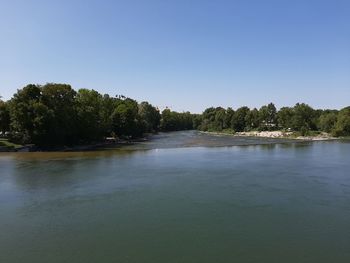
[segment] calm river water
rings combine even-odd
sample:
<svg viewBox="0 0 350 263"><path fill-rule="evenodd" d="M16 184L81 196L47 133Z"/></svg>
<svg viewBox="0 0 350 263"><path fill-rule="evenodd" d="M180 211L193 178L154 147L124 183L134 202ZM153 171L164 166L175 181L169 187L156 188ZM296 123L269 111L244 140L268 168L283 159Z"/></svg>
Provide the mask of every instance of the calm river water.
<svg viewBox="0 0 350 263"><path fill-rule="evenodd" d="M151 141L111 150L80 153L0 153L0 262L52 263L77 262L187 263L240 262L328 262L350 262L350 143L341 141L305 143L291 143L287 141L252 139L205 135L190 131L157 135ZM245 145L228 147L213 147L224 145Z"/></svg>

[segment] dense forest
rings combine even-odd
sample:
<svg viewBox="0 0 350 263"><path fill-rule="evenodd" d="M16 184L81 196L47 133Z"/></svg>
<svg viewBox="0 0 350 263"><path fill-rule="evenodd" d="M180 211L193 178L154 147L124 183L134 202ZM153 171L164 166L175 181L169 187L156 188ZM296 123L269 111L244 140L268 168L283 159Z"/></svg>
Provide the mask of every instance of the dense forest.
<svg viewBox="0 0 350 263"><path fill-rule="evenodd" d="M237 132L259 130L257 131L274 130L281 130L298 132L301 135L310 135L316 132L323 132L330 133L334 136L350 136L350 106L340 110L328 110L314 109L308 105L303 103L298 103L293 107L283 107L278 111L274 104L270 103L261 107L260 109L250 109L245 106L235 110L231 108L225 109L221 107L213 107L206 109L196 122L197 124L196 128L205 131L220 131Z"/></svg>
<svg viewBox="0 0 350 263"><path fill-rule="evenodd" d="M151 133L159 131L168 131L192 129L192 116L189 112L179 113L166 109L161 114L157 108L147 102L139 103L135 100L119 95L112 97L107 94L103 95L94 90L81 89L76 92L70 85L49 83L43 86L31 84L17 91L9 101L0 101L0 132L7 135L11 141L22 144L33 144L43 147L82 144L100 141L107 137L112 137L128 139L141 137L146 133Z"/></svg>
<svg viewBox="0 0 350 263"><path fill-rule="evenodd" d="M293 107L283 107L278 111L273 103L263 106L259 109L251 109L245 106L235 110L231 108L213 107L207 109L201 114L192 114L188 112L179 113L166 109L161 112L154 106L147 102L138 103L136 100L119 95L113 97L107 94L103 95L94 90L82 89L75 91L70 85L49 83L45 85L28 85L17 91L9 101L0 101L0 134L9 138L10 141L23 144L34 144L38 146L45 147L82 144L100 141L107 137L122 138L126 139L142 137L145 133L152 133L160 131L170 131L196 129L204 131L235 132L258 130L285 130L296 131L303 135L307 135L315 131L321 131L329 133L335 136L350 136L350 106L341 110L317 110L304 103L297 104Z"/></svg>

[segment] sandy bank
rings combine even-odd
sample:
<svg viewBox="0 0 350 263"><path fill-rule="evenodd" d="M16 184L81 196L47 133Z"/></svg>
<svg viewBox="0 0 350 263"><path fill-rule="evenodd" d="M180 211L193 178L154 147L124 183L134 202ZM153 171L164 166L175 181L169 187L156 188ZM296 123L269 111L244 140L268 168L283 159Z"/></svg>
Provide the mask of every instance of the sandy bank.
<svg viewBox="0 0 350 263"><path fill-rule="evenodd" d="M223 133L217 132L207 132L205 133L220 135L229 135L233 136L250 137L271 138L276 138L291 139L309 141L318 141L331 140L335 140L339 138L332 137L330 134L324 132L314 136L296 136L294 132L276 131L250 131L248 132L239 132L232 134Z"/></svg>

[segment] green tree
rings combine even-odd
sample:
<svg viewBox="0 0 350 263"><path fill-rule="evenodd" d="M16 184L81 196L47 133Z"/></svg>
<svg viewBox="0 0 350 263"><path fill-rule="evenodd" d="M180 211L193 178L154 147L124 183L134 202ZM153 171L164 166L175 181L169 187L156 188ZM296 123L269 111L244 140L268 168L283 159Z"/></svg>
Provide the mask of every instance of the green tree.
<svg viewBox="0 0 350 263"><path fill-rule="evenodd" d="M337 120L333 134L336 136L350 136L350 107L345 107L347 108L344 108L339 112Z"/></svg>
<svg viewBox="0 0 350 263"><path fill-rule="evenodd" d="M293 108L285 107L278 111L273 103L261 107L259 111L255 108L251 110L247 107L241 107L235 111L231 108L213 107L208 108L201 114L192 114L188 112L177 112L166 109L160 114L158 109L147 102L138 103L134 100L123 96L110 97L108 94L102 95L93 90L82 89L76 92L69 85L49 83L43 86L30 84L19 90L9 102L0 101L0 132L11 131L12 140L24 143L33 143L42 147L74 144L84 142L89 142L101 139L112 134L128 138L141 136L146 132L154 132L159 129L166 131L187 130L192 128L208 131L220 131L224 129L231 128L236 131L246 131L256 129L273 129L279 127L286 129L291 128L305 135L311 130L331 131L338 136L350 135L350 107L342 109L339 113L333 110L315 110L306 104L296 104Z"/></svg>
<svg viewBox="0 0 350 263"><path fill-rule="evenodd" d="M201 114L193 114L193 116L192 125L193 129L197 129L199 130L201 129L201 125L202 121L203 121L202 116Z"/></svg>
<svg viewBox="0 0 350 263"><path fill-rule="evenodd" d="M286 129L290 129L293 127L293 123L294 113L293 109L289 107L282 107L278 112L277 114L278 124L280 128Z"/></svg>
<svg viewBox="0 0 350 263"><path fill-rule="evenodd" d="M160 123L161 130L166 131L176 130L176 122L174 116L171 111L171 110L167 108L163 110L161 116L161 125Z"/></svg>
<svg viewBox="0 0 350 263"><path fill-rule="evenodd" d="M8 103L1 100L0 101L0 133L2 132L3 134L8 131L10 130L10 115Z"/></svg>
<svg viewBox="0 0 350 263"><path fill-rule="evenodd" d="M227 128L226 123L226 110L224 108L218 107L215 111L215 116L214 129L218 131L222 131L223 129Z"/></svg>
<svg viewBox="0 0 350 263"><path fill-rule="evenodd" d="M264 130L272 130L276 128L277 124L277 111L275 105L272 103L269 104L261 107L259 111L260 121L260 128Z"/></svg>
<svg viewBox="0 0 350 263"><path fill-rule="evenodd" d="M246 117L250 110L248 107L244 106L237 109L231 120L231 126L234 131L239 132L245 131L247 126L246 121Z"/></svg>
<svg viewBox="0 0 350 263"><path fill-rule="evenodd" d="M246 126L246 130L253 130L258 128L260 123L259 112L255 107L254 109L249 111L246 116L245 119Z"/></svg>
<svg viewBox="0 0 350 263"><path fill-rule="evenodd" d="M229 106L226 110L225 119L225 126L228 128L232 128L232 125L231 120L232 120L235 113L235 111L230 107Z"/></svg>
<svg viewBox="0 0 350 263"><path fill-rule="evenodd" d="M34 135L40 133L36 129L38 125L37 125L32 121L37 119L37 109L43 108L41 104L41 88L37 85L29 84L22 89L18 90L11 100L9 104L10 107L11 129L13 132L13 137L12 139L21 143L38 143Z"/></svg>
<svg viewBox="0 0 350 263"><path fill-rule="evenodd" d="M52 131L51 127L53 122L54 122L54 115L53 111L46 106L46 105L41 102L36 102L31 106L33 107L34 119L32 120L33 128L33 132L31 140L29 142L35 144L39 146L44 146L55 145L56 141L50 132L51 131Z"/></svg>
<svg viewBox="0 0 350 263"><path fill-rule="evenodd" d="M49 83L41 87L41 93L42 95L41 102L48 107L53 114L53 122L51 123L49 132L52 137L51 142L56 145L68 145L76 143L79 139L78 134L78 121L76 111L76 92L72 89L70 85L62 84Z"/></svg>
<svg viewBox="0 0 350 263"><path fill-rule="evenodd" d="M101 112L100 111L101 119L101 124L104 136L111 136L113 132L113 121L112 116L115 109L117 99L113 97L111 97L107 94L104 94L102 99Z"/></svg>
<svg viewBox="0 0 350 263"><path fill-rule="evenodd" d="M112 121L113 131L117 136L130 137L134 137L141 136L143 132L138 114L138 105L136 101L129 98L121 99L116 100L116 105L114 110L112 114Z"/></svg>
<svg viewBox="0 0 350 263"><path fill-rule="evenodd" d="M187 112L177 113L180 117L181 122L180 129L183 130L189 130L193 129L193 114L191 114L188 110Z"/></svg>
<svg viewBox="0 0 350 263"><path fill-rule="evenodd" d="M77 120L77 131L79 135L79 140L85 142L90 142L95 140L99 140L103 137L105 128L103 124L103 113L102 109L103 105L103 99L101 94L94 90L80 89L77 94L75 102L76 106Z"/></svg>
<svg viewBox="0 0 350 263"><path fill-rule="evenodd" d="M336 111L324 111L320 116L318 122L318 126L319 130L323 131L328 133L334 130L337 119L338 112Z"/></svg>
<svg viewBox="0 0 350 263"><path fill-rule="evenodd" d="M313 108L306 104L302 103L301 104L297 103L294 107L293 110L294 112L292 124L294 130L301 131L302 135L306 135L310 130L315 130L317 129L316 125L314 121L314 116L315 112Z"/></svg>
<svg viewBox="0 0 350 263"><path fill-rule="evenodd" d="M189 112L178 113L167 108L162 111L162 114L160 128L163 131L169 131L188 130L193 129L193 122L194 116Z"/></svg>
<svg viewBox="0 0 350 263"><path fill-rule="evenodd" d="M147 102L141 102L138 107L138 114L139 114L142 121L142 127L143 125L145 131L148 132L154 132L158 130L159 128L161 117L160 113L158 109Z"/></svg>
<svg viewBox="0 0 350 263"><path fill-rule="evenodd" d="M202 114L202 123L200 127L201 130L206 131L211 130L213 126L214 121L215 123L215 118L216 110L214 107L210 107L210 108L205 109L203 113Z"/></svg>

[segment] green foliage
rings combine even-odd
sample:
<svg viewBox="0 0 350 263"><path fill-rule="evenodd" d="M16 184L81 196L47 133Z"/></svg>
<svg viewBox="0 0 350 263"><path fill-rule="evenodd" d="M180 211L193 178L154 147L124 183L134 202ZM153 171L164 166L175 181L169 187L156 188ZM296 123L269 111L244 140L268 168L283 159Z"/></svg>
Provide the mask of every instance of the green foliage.
<svg viewBox="0 0 350 263"><path fill-rule="evenodd" d="M207 108L202 114L202 122L200 126L199 124L199 128L204 131L208 131L210 128L211 130L214 125L215 119L215 108L213 107L209 107L211 108Z"/></svg>
<svg viewBox="0 0 350 263"><path fill-rule="evenodd" d="M14 96L9 103L10 106L11 130L13 136L13 140L22 143L33 143L40 144L40 140L39 136L44 136L44 141L46 137L53 112L46 107L41 101L42 97L42 92L40 87L36 85L28 85L17 92Z"/></svg>
<svg viewBox="0 0 350 263"><path fill-rule="evenodd" d="M215 110L215 112L214 123L218 130L220 130L220 131L228 127L226 125L226 120L225 116L226 114L226 110L220 107Z"/></svg>
<svg viewBox="0 0 350 263"><path fill-rule="evenodd" d="M143 131L142 132L140 120L138 113L138 105L136 101L129 98L124 99L119 99L116 101L115 108L111 116L112 120L112 129L115 134L119 137L124 137L122 136L130 137L134 137L141 136Z"/></svg>
<svg viewBox="0 0 350 263"><path fill-rule="evenodd" d="M346 108L341 109L338 115L337 121L335 125L335 130L334 128L333 134L336 136L350 136L350 107L346 107Z"/></svg>
<svg viewBox="0 0 350 263"><path fill-rule="evenodd" d="M45 105L48 111L50 111L51 117L48 127L48 134L47 139L43 144L51 144L53 138L55 138L54 143L60 145L69 144L73 144L79 140L78 135L78 118L76 110L76 97L77 93L72 89L70 85L62 84L57 84L49 83L41 87L40 87L42 96L40 102Z"/></svg>
<svg viewBox="0 0 350 263"><path fill-rule="evenodd" d="M231 119L231 127L234 131L239 132L245 131L247 127L246 118L250 110L248 107L245 106L238 109L237 110L233 115Z"/></svg>
<svg viewBox="0 0 350 263"><path fill-rule="evenodd" d="M108 124L104 123L102 107L103 107L103 96L96 91L85 89L80 89L77 94L75 103L76 107L77 121L77 132L81 141L86 142L102 139L104 134L104 130Z"/></svg>
<svg viewBox="0 0 350 263"><path fill-rule="evenodd" d="M304 129L300 130L302 131L295 131L292 135L293 138L296 138L302 136L311 136L311 137L320 135L321 131L315 131Z"/></svg>
<svg viewBox="0 0 350 263"><path fill-rule="evenodd" d="M273 103L261 107L259 111L255 108L251 110L247 107L241 107L235 111L231 108L224 109L220 107L214 108L215 107L207 108L200 117L196 117L196 126L198 130L221 132L229 128L236 132L255 130L270 130L281 129L293 131L299 136L309 136L321 132L331 132L337 136L345 136L350 135L349 115L350 107L346 108L339 112L335 110L315 110L307 104L302 103L298 103L293 107L283 107L278 111ZM198 120L202 121L200 124Z"/></svg>
<svg viewBox="0 0 350 263"><path fill-rule="evenodd" d="M201 114L192 114L188 112L177 112L166 109L160 114L159 110L147 102L139 103L133 99L122 96L111 97L107 94L103 95L94 90L82 89L77 92L72 89L70 85L49 83L43 86L30 84L17 91L11 100L6 102L0 101L0 130L2 134L9 132L11 141L23 144L32 143L42 147L49 147L61 145L67 145L99 141L108 136L115 136L121 138L130 138L139 137L146 133L155 132L159 130L166 131L197 129L205 131L212 131L230 133L260 129L265 130L279 129L291 130L301 135L309 135L315 132L331 132L336 136L350 136L350 106L339 111L331 110L315 110L305 103L297 104L293 107L283 107L278 111L273 103L263 106L259 110L255 108L251 110L245 106L235 110L231 108L213 107L208 108Z"/></svg>
<svg viewBox="0 0 350 263"><path fill-rule="evenodd" d="M16 144L9 141L7 140L9 139L0 138L0 147L4 147L11 150L12 149L14 149L22 147L22 145Z"/></svg>
<svg viewBox="0 0 350 263"><path fill-rule="evenodd" d="M192 123L193 129L200 129L201 124L203 120L203 119L201 114L193 114L192 117Z"/></svg>
<svg viewBox="0 0 350 263"><path fill-rule="evenodd" d="M139 104L135 100L121 96L111 97L107 95L102 95L93 90L81 89L77 92L72 89L70 85L49 83L43 86L30 84L17 92L8 103L0 101L0 128L2 132L10 131L12 135L10 140L24 144L31 143L43 147L48 147L101 141L104 137L113 135L122 138L140 137L147 132L156 132L160 129L161 116L158 109L147 102ZM193 129L193 117L189 112L183 113L170 112L171 118L175 120L169 123L165 115L163 122L164 130L170 130Z"/></svg>
<svg viewBox="0 0 350 263"><path fill-rule="evenodd" d="M226 111L226 118L225 116L226 127L230 127L228 128L232 129L232 124L231 122L234 116L235 112L231 107L228 107Z"/></svg>
<svg viewBox="0 0 350 263"><path fill-rule="evenodd" d="M102 99L102 103L100 112L101 122L101 130L103 131L103 135L106 136L111 136L113 132L112 127L113 120L112 119L112 115L114 111L115 107L116 98L111 97L107 94L105 94Z"/></svg>
<svg viewBox="0 0 350 263"><path fill-rule="evenodd" d="M289 129L291 129L293 125L293 119L294 113L293 108L287 107L282 107L278 112L277 114L278 124L280 128Z"/></svg>
<svg viewBox="0 0 350 263"><path fill-rule="evenodd" d="M0 133L4 133L10 130L10 114L9 107L8 103L1 100L0 101Z"/></svg>
<svg viewBox="0 0 350 263"><path fill-rule="evenodd" d="M319 129L320 130L328 133L333 131L335 127L335 125L337 121L338 112L336 111L323 111L318 120L318 125L317 125Z"/></svg>
<svg viewBox="0 0 350 263"><path fill-rule="evenodd" d="M164 109L162 112L161 120L160 125L160 129L163 131L169 131L188 130L193 129L193 120L194 116L189 112L186 112L180 113L172 111L169 109Z"/></svg>
<svg viewBox="0 0 350 263"><path fill-rule="evenodd" d="M275 105L272 103L269 104L261 107L259 111L259 115L260 123L259 128L262 130L272 130L276 128L277 126L277 111Z"/></svg>
<svg viewBox="0 0 350 263"><path fill-rule="evenodd" d="M141 102L138 107L138 114L139 114L142 121L142 125L145 131L148 132L154 132L158 130L159 128L161 117L159 110L147 102Z"/></svg>
<svg viewBox="0 0 350 263"><path fill-rule="evenodd" d="M316 126L314 115L315 117L315 112L313 108L306 104L302 103L301 104L297 103L294 107L293 109L292 128L295 130L300 131L303 133L305 133L310 130L316 130L317 128L317 124Z"/></svg>
<svg viewBox="0 0 350 263"><path fill-rule="evenodd" d="M246 115L245 119L245 123L246 125L245 130L249 131L254 130L258 128L260 124L259 112L255 107L254 109L249 111Z"/></svg>

